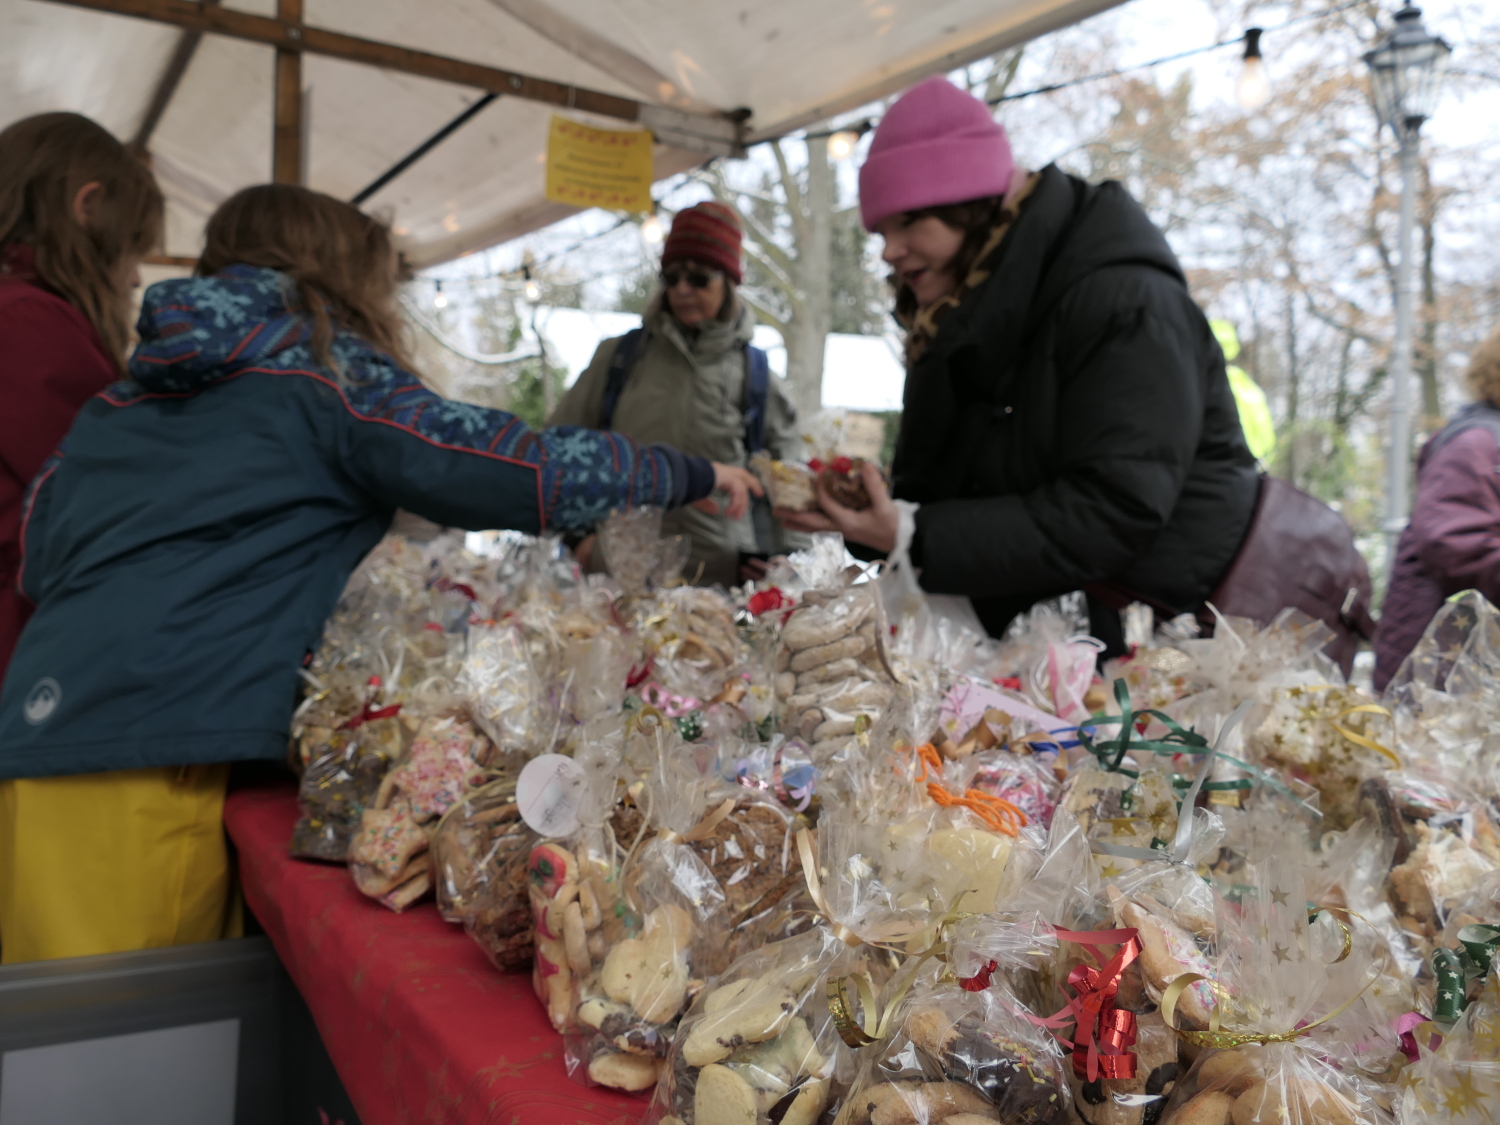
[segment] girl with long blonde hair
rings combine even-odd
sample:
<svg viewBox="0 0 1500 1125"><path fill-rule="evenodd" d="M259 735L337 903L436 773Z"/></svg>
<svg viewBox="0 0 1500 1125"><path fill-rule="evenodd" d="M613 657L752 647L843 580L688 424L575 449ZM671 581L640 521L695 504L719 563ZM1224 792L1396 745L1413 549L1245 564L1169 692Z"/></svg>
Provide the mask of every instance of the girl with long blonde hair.
<svg viewBox="0 0 1500 1125"><path fill-rule="evenodd" d="M397 309L398 262L385 227L348 204L297 186L267 185L240 191L211 217L195 277L156 284L146 292L128 378L85 405L61 455L44 468L27 502L20 582L38 607L17 648L0 700L0 799L0 954L8 962L204 941L232 931L222 809L230 762L283 759L302 666L355 565L386 532L398 507L461 528L586 531L615 508L700 502L724 488L736 519L757 487L747 472L604 432L564 426L535 432L509 413L447 401L427 390L406 364Z"/></svg>

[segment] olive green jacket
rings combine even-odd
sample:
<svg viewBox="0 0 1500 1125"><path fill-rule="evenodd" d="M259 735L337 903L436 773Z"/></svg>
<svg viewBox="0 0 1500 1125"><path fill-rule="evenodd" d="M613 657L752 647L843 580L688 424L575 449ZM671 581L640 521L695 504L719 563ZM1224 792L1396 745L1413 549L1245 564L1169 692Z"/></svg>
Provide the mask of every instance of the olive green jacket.
<svg viewBox="0 0 1500 1125"><path fill-rule="evenodd" d="M736 310L728 321L710 321L695 331L684 330L656 297L643 318L644 335L621 393L610 428L642 444L665 443L685 452L734 466L747 465L745 442L746 345L751 339L756 321L753 312L736 297ZM738 552L758 550L750 516L734 522L687 506L665 515L663 533L688 535L693 551L684 576L692 580L702 566L699 583L731 585L738 581ZM591 361L548 419L548 425L599 426L609 365L621 337L603 340ZM796 458L796 413L777 377L770 378L765 436L768 451L775 458ZM774 542L760 548L782 551L802 544L776 526Z"/></svg>

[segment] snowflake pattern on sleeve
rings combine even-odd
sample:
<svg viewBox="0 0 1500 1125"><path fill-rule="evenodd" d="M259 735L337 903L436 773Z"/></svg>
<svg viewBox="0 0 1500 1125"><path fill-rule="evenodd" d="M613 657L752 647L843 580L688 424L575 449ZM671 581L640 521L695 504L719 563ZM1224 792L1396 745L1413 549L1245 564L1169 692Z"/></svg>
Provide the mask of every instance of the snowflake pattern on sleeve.
<svg viewBox="0 0 1500 1125"><path fill-rule="evenodd" d="M667 455L614 434L574 426L533 431L511 413L443 399L359 336L340 331L331 344L333 369L316 361L310 348L311 328L308 318L288 309L291 280L275 270L235 265L217 276L161 282L147 290L138 327L141 342L130 362L130 380L105 392L121 404L141 394L193 394L220 380L249 372L313 377L335 388L350 412L362 420L392 424L454 455L485 455L532 467L539 473L540 526L566 530L588 529L615 509L652 504L666 507L673 496L673 467Z"/></svg>

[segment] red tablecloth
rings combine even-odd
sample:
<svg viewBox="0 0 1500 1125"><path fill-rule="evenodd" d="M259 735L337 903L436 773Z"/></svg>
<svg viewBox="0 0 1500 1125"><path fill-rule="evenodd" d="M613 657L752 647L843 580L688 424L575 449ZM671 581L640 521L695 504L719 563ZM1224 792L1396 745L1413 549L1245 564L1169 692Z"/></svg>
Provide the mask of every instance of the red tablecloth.
<svg viewBox="0 0 1500 1125"><path fill-rule="evenodd" d="M633 1125L644 1113L646 1101L571 1083L564 1071L561 1042L532 991L528 975L498 973L461 928L443 922L430 901L397 916L358 893L343 868L291 859L286 848L298 813L293 786L279 785L233 791L225 806L225 824L238 850L244 895L306 1001L363 1125Z"/></svg>

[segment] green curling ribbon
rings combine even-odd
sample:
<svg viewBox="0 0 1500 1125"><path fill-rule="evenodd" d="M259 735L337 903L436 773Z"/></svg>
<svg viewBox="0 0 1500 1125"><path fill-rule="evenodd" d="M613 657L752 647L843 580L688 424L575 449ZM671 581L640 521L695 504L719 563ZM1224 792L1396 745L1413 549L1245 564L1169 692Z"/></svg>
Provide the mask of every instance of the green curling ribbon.
<svg viewBox="0 0 1500 1125"><path fill-rule="evenodd" d="M1156 709L1135 710L1131 703L1128 685L1122 677L1114 681L1114 694L1122 714L1113 716L1100 713L1091 716L1086 725L1120 724L1120 735L1106 740L1095 740L1084 725L1077 730L1080 744L1097 759L1104 769L1135 779L1140 772L1122 767L1122 762L1127 753L1145 752L1161 755L1202 755L1210 752L1211 748L1206 738L1195 730L1184 728L1172 717ZM1248 778L1219 782L1205 782L1201 788L1206 791L1251 789L1257 781L1283 793L1315 816L1321 817L1321 813L1301 799L1274 775L1232 755L1219 751L1216 757L1249 773L1255 780ZM1155 718L1168 728L1168 734L1159 739L1146 739L1135 732L1135 720L1143 715ZM1191 786L1192 778L1174 773L1172 780L1173 787L1184 791Z"/></svg>
<svg viewBox="0 0 1500 1125"><path fill-rule="evenodd" d="M1437 985L1433 1020L1440 1025L1451 1027L1468 1005L1467 993L1469 984L1488 975L1493 965L1496 951L1500 949L1500 925L1472 924L1461 927L1456 936L1460 946L1455 949L1439 949L1433 953L1432 966Z"/></svg>
<svg viewBox="0 0 1500 1125"><path fill-rule="evenodd" d="M704 735L704 725L702 712L695 710L676 718L675 723L681 736L685 742L695 742Z"/></svg>

